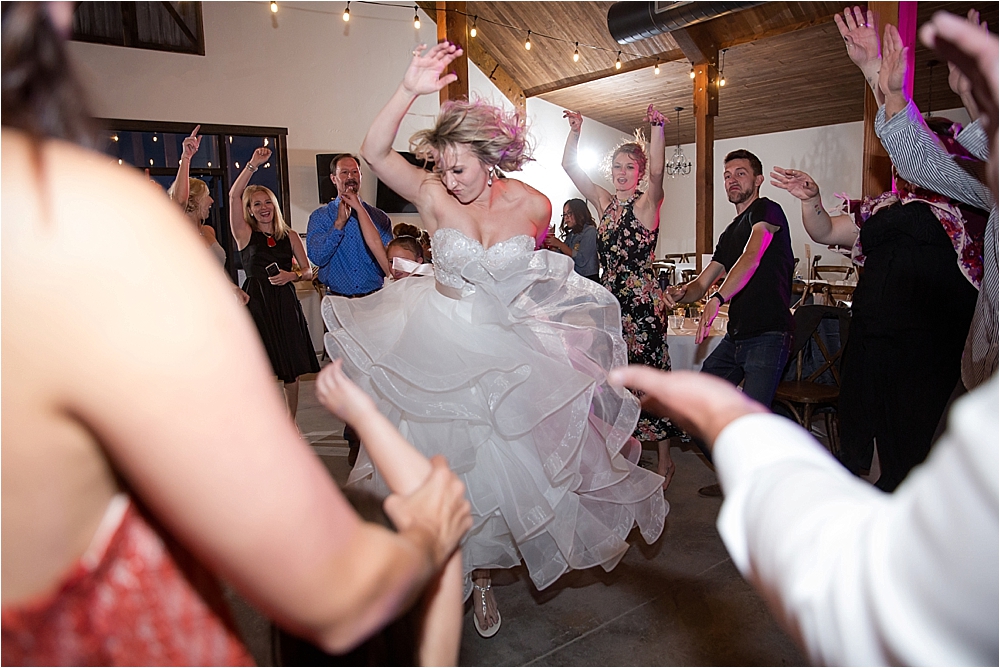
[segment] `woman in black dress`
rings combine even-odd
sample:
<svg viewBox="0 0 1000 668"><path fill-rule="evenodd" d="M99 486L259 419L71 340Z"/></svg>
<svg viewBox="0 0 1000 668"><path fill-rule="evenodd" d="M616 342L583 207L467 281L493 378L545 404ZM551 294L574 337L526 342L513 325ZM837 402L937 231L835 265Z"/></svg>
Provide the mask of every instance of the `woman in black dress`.
<svg viewBox="0 0 1000 668"><path fill-rule="evenodd" d="M292 283L297 280L312 280L312 271L300 238L283 220L274 192L263 186L247 186L252 174L269 159L272 151L262 146L256 150L230 190L230 223L247 277L242 288L249 296L248 308L257 327L275 373L284 384L285 398L291 417L295 418L298 400L298 376L320 371L303 314ZM292 255L303 270L292 271Z"/></svg>

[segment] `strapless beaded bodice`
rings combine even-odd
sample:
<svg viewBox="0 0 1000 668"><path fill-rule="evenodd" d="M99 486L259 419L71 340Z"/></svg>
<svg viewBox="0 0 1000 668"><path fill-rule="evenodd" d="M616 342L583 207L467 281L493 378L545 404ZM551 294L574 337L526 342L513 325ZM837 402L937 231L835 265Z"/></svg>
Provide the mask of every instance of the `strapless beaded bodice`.
<svg viewBox="0 0 1000 668"><path fill-rule="evenodd" d="M461 274L470 262L480 261L486 269L494 269L502 266L512 259L535 251L535 239L528 235L519 235L492 245L487 249L478 241L453 228L440 228L433 234L432 241L435 275L438 282L452 288L461 289L469 283Z"/></svg>

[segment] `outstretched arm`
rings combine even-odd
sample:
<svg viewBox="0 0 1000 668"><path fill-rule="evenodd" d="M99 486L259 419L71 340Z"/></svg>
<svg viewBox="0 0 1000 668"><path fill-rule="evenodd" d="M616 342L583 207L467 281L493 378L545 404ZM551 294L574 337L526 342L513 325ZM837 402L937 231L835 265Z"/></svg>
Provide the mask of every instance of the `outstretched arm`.
<svg viewBox="0 0 1000 668"><path fill-rule="evenodd" d="M840 215L834 218L823 208L819 186L808 174L799 170L786 169L775 166L770 175L772 185L785 190L795 197L801 200L802 216L803 224L810 237L816 242L832 246L853 246L858 237L858 229L850 215Z"/></svg>
<svg viewBox="0 0 1000 668"><path fill-rule="evenodd" d="M659 210L664 198L663 181L665 162L664 124L669 121L650 104L647 110L646 119L650 124L650 139L648 153L648 189L636 203L635 207L636 217L647 229L653 230L657 229L659 222Z"/></svg>
<svg viewBox="0 0 1000 668"><path fill-rule="evenodd" d="M317 397L324 406L353 427L372 458L373 462L394 494L405 495L413 494L433 472L435 466L447 466L442 457L436 457L433 464L402 437L396 428L379 412L370 397L343 375L342 360L338 359L325 368L317 378L316 389ZM461 635L462 597L463 590L461 552L455 551L445 568L428 587L424 602L424 616L420 644L421 665L456 665L458 658L458 651ZM392 496L387 499L385 509L395 523L397 513Z"/></svg>
<svg viewBox="0 0 1000 668"><path fill-rule="evenodd" d="M199 149L201 138L197 134L200 128L200 124L195 127L190 135L183 140L182 154L178 171L174 181L168 190L170 199L185 209L190 192L190 162Z"/></svg>
<svg viewBox="0 0 1000 668"><path fill-rule="evenodd" d="M750 237L742 254L729 272L717 291L727 302L745 287L752 277L759 266L761 259L772 241L774 234L778 232L780 228L767 222L761 221L753 225ZM717 298L712 298L706 302L701 315L695 341L699 344L709 335L711 326L722 305Z"/></svg>
<svg viewBox="0 0 1000 668"><path fill-rule="evenodd" d="M834 15L835 22L845 42L850 59L859 67L872 91L879 106L885 103L884 95L879 86L879 73L881 65L880 45L874 13L871 9L865 11L857 6L845 8L842 18L838 13Z"/></svg>
<svg viewBox="0 0 1000 668"><path fill-rule="evenodd" d="M562 115L569 120L570 131L567 137L562 163L563 168L575 186L587 200L595 206L600 214L611 204L612 196L608 191L594 183L578 163L578 146L583 119L581 113L565 110Z"/></svg>
<svg viewBox="0 0 1000 668"><path fill-rule="evenodd" d="M233 184L229 193L230 224L232 233L237 242L239 251L246 247L249 241L253 230L244 218L244 207L242 201L243 194L252 176L260 166L268 160L271 154L271 150L265 147L258 147Z"/></svg>
<svg viewBox="0 0 1000 668"><path fill-rule="evenodd" d="M425 45L420 45L413 53L413 57L402 81L388 102L376 116L363 142L360 153L380 179L402 196L418 206L426 208L427 203L420 200L421 187L428 175L425 171L409 163L391 148L402 120L415 99L421 95L435 93L457 79L457 75L453 73L441 75L445 69L463 50L449 42L442 42L432 47L421 56ZM424 220L425 225L430 221Z"/></svg>

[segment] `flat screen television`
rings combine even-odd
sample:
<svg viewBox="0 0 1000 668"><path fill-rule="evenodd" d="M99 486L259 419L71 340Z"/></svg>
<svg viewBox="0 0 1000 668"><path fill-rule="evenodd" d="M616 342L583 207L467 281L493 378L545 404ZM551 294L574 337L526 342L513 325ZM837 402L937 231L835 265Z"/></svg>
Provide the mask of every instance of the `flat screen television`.
<svg viewBox="0 0 1000 668"><path fill-rule="evenodd" d="M417 213L416 207L410 202L401 196L380 180L377 185L376 202L376 207L388 213ZM399 152L407 161L416 166L431 171L433 164L431 163L424 164L424 160L416 157L412 152Z"/></svg>

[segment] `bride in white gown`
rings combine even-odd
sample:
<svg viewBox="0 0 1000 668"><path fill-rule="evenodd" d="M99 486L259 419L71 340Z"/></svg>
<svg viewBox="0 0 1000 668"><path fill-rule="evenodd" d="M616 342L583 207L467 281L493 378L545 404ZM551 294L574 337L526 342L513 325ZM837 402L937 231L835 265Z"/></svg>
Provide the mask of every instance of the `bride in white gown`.
<svg viewBox="0 0 1000 668"><path fill-rule="evenodd" d="M418 48L400 86L372 124L360 152L381 180L416 205L425 227L433 234L435 276L409 276L362 300L327 296L323 304L329 355L344 360L344 372L373 397L382 412L425 454L443 454L468 489L475 524L462 545L467 596L475 588L474 619L478 632L488 638L498 630L501 619L490 585L489 569L513 567L524 562L536 587L543 590L569 569L613 568L629 548L625 538L636 523L648 543L659 538L668 508L660 491L663 478L637 466L640 445L630 438L639 416L639 402L628 391L608 385L607 370L628 363L617 300L601 286L576 274L570 257L537 249L549 226L552 208L547 198L531 187L497 173L519 169L530 157L523 117L481 103L453 102L444 104L435 126L412 137L413 150L435 162L433 174L413 166L391 148L400 123L416 96L436 92L456 78L441 74L461 50L444 42L426 50ZM388 493L363 447L349 481Z"/></svg>

